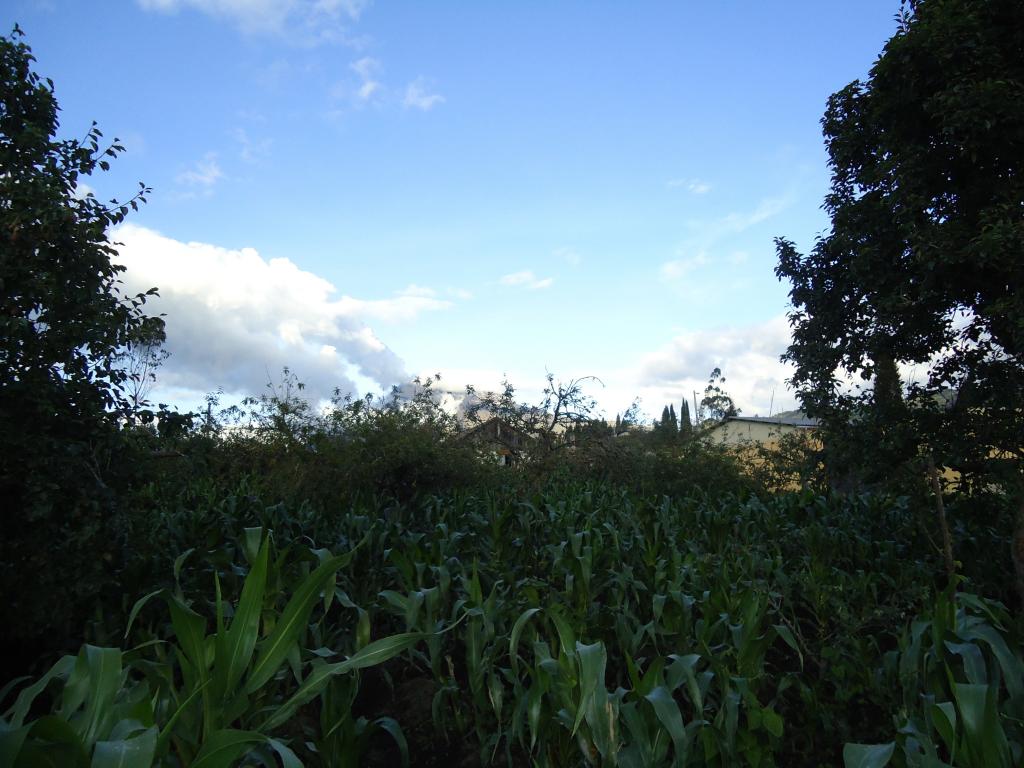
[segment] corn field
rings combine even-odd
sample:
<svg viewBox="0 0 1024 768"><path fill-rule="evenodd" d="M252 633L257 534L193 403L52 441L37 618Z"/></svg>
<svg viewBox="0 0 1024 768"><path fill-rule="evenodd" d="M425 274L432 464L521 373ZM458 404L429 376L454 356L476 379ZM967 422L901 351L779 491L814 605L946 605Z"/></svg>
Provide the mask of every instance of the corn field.
<svg viewBox="0 0 1024 768"><path fill-rule="evenodd" d="M159 535L188 544L154 576L156 589L125 602L120 628L104 643L64 657L39 679L16 681L3 690L0 765L279 766L435 765L562 766L766 766L783 765L1019 766L1024 744L1024 674L1018 626L1001 604L973 595L970 584L937 582L938 567L913 555L920 525L899 501L857 498L829 502L808 494L771 498L643 498L604 484L561 481L531 494L487 493L431 497L410 505L359 503L332 516L255 503L244 491L219 501L200 495L162 510Z"/></svg>

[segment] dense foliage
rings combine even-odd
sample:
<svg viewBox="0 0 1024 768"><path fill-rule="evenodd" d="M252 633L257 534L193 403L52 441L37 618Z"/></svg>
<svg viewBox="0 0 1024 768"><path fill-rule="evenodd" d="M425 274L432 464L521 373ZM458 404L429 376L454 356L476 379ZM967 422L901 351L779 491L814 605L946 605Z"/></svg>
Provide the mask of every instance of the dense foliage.
<svg viewBox="0 0 1024 768"><path fill-rule="evenodd" d="M831 230L804 256L789 241L778 240L778 276L791 282L793 342L786 355L796 366L793 380L807 412L826 421L836 481L851 487L889 482L900 465L919 474L928 461L956 469L964 484L999 484L1018 501L1016 539L1018 588L1024 601L1024 301L1020 289L1024 278L1024 82L1024 6L1016 0L922 0L907 3L899 27L864 81L855 81L832 96L822 122L833 180L824 205L831 218ZM901 383L898 365L918 366L919 380Z"/></svg>
<svg viewBox="0 0 1024 768"><path fill-rule="evenodd" d="M190 764L221 748L231 755L286 754L312 765L391 764L405 750L417 766L454 759L517 765L803 765L834 765L846 742L889 742L900 729L899 751L912 766L918 750L933 749L957 765L1015 765L1022 745L1020 628L999 604L967 593L990 585L944 592L940 563L915 512L900 500L858 497L828 502L816 496L643 498L608 483L552 480L532 493L522 488L424 497L410 503L356 502L334 511L265 503L246 486L212 495L201 486L162 487L133 544L132 584L120 616L97 641L119 643L131 612L125 652L91 646L62 662L5 715L25 754L138 750L167 764ZM54 716L71 724L55 737L51 719L31 719L29 699L48 687L58 696ZM1005 755L976 732L976 727L1002 734ZM921 705L922 694L950 719L948 728Z"/></svg>
<svg viewBox="0 0 1024 768"><path fill-rule="evenodd" d="M1024 306L1018 286L1024 283L1024 210L1024 56L1024 7L1012 0L921 0L904 18L864 82L855 81L831 97L823 122L833 184L824 204L832 219L831 231L805 256L780 239L778 275L792 282L794 343L786 356L796 363L795 383L811 413L848 421L858 393L836 385L842 373L874 380L874 409L890 422L911 421L915 431L948 465L965 467L987 458L992 448L1020 452L1020 410L1024 403ZM895 413L889 401L901 394L893 363L919 364L925 374L912 390L913 407Z"/></svg>
<svg viewBox="0 0 1024 768"><path fill-rule="evenodd" d="M107 569L120 537L112 511L116 504L116 489L127 484L124 468L130 460L118 429L119 416L129 407L124 393L131 376L120 364L120 357L139 337L160 335L163 321L141 314L146 295L122 296L107 230L141 202L145 187L129 202L103 205L91 194L81 194L85 180L123 150L116 140L107 147L94 124L81 140L57 140L58 108L52 85L32 71L32 56L16 28L11 38L0 38L0 500L0 591L0 621L6 658L30 655L43 628L55 628L57 615L68 619L63 631L72 636L80 630L82 601ZM53 572L53 562L83 578L79 583ZM32 599L41 592L50 595L45 602Z"/></svg>
<svg viewBox="0 0 1024 768"><path fill-rule="evenodd" d="M998 420L997 431L963 435L973 454L1018 465L952 492L925 488L918 465L895 472L893 459L926 434L933 457L951 457L953 419L927 402L914 414L937 413L942 424L929 432L870 427L916 423L905 417L894 365L903 358L886 298L860 296L850 347L807 346L825 315L796 310L798 382L818 382L808 361L848 354L850 371L870 358L876 393L840 422L877 440L878 460L836 451L837 443L800 436L739 453L709 438L714 422L737 414L719 370L713 372L693 426L687 405L666 407L655 430L638 429L635 406L614 426L590 419L595 405L577 378L563 384L550 375L540 406L518 404L510 384L497 396L480 395L471 416L499 416L526 439L513 467L497 466L494 449L437 406L431 378L381 401L337 397L329 409L314 408L291 373L267 395L221 411L214 395L205 414L147 411L141 385L159 359L162 325L141 315L144 296L120 297L106 230L138 202L107 207L75 194L80 178L107 163L94 127L83 142L55 141L57 105L16 34L0 41L3 111L0 115L0 325L0 490L6 503L0 534L4 684L0 692L0 766L340 766L373 765L648 766L1016 766L1024 762L1024 624L1006 608L1014 598L1006 533L1020 509L1005 479L1019 468L1019 443L995 440L1019 423L1019 411L991 410L1000 391L1013 403L1017 295L996 285L940 303L943 313L976 300L966 326L937 325L940 341L962 332L971 343L970 419L982 412ZM941 269L955 269L979 243L957 241L953 213L918 216L908 231L899 215L914 189L903 177L920 155L898 145L858 149L874 124L887 142L905 128L891 108L897 59L927 96L911 127L928 132L941 104L965 109L982 90L973 70L937 73L928 57L974 40L979 73L1020 41L1010 3L921 0L864 87L853 85L830 104L838 229L805 260L782 246L798 303L808 309L856 261L896 248L907 266L939 258L926 249L942 239ZM978 193L940 202L979 205L975 223L1002 243L1015 236L1020 211ZM956 120L929 140L957 154ZM846 241L854 222L880 251ZM1018 80L988 83L996 94L1012 94ZM861 170L839 170L845 156L863 160ZM998 271L1007 253L985 250ZM999 103L1009 125L1019 105Z"/></svg>

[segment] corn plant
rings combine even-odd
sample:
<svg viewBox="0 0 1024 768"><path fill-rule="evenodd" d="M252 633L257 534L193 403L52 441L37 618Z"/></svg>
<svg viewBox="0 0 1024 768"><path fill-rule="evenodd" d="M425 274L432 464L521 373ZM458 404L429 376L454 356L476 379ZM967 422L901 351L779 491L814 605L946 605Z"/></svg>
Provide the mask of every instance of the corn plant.
<svg viewBox="0 0 1024 768"><path fill-rule="evenodd" d="M64 657L42 679L23 691L3 718L0 744L5 765L66 764L147 765L168 761L205 768L231 765L248 752L273 752L286 768L303 765L281 734L292 723L305 703L321 698L322 743L355 757L369 730L366 723L351 717L352 698L330 684L341 677L357 681L357 671L383 663L427 638L425 633L404 633L366 642L347 658L330 664L314 654L312 660L302 660L301 647L314 606L323 600L325 613L331 606L333 576L350 562L354 550L336 557L321 551L321 563L290 590L285 606L279 610L267 590L271 572L281 566L271 558L272 540L259 529L250 529L244 535L250 564L237 605L223 599L219 579L215 585L213 632L208 634L209 621L178 595L165 590L140 599L133 610L128 627L152 598L163 598L169 613L174 641L153 641L131 654L138 659L125 668L121 650L85 646L78 657ZM52 714L27 722L32 701L54 682L63 683L59 702ZM394 735L401 749L405 745L396 721L380 719L373 724Z"/></svg>
<svg viewBox="0 0 1024 768"><path fill-rule="evenodd" d="M899 651L888 658L904 692L904 710L900 713L898 737L891 743L875 745L847 744L843 753L847 767L896 765L917 768L941 768L952 765L961 768L1010 768L1024 761L1024 661L1019 640L1013 638L1009 616L1001 605L968 593L956 592L956 580L937 600L931 615L914 621L901 640Z"/></svg>

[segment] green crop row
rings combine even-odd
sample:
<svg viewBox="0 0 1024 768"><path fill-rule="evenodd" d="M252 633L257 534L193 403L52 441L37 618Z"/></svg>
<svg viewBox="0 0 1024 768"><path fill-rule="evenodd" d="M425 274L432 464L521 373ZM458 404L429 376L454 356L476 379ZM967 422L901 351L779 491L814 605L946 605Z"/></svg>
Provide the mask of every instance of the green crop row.
<svg viewBox="0 0 1024 768"><path fill-rule="evenodd" d="M999 604L972 595L970 583L942 590L941 565L927 550L919 518L898 501L864 497L830 501L804 494L771 499L644 499L607 485L568 482L526 495L499 492L431 497L411 505L365 503L332 515L259 503L246 489L222 499L197 493L165 503L148 534L178 548L174 561L141 560L159 573L150 593L125 602L119 640L112 634L118 617L108 618L108 640L129 650L88 645L30 685L23 681L3 692L0 765L284 765L329 766L410 764L703 766L846 765L997 766L1019 764L1024 737L1020 628Z"/></svg>

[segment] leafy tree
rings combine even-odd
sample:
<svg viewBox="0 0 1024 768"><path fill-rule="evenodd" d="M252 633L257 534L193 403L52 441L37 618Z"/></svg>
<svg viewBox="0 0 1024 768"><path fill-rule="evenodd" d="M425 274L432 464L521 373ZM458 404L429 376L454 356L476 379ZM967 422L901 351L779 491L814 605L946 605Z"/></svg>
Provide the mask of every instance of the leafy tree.
<svg viewBox="0 0 1024 768"><path fill-rule="evenodd" d="M716 367L712 370L700 404L701 413L705 419L720 421L738 414L739 410L735 406L734 401L722 387L727 382L720 369Z"/></svg>
<svg viewBox="0 0 1024 768"><path fill-rule="evenodd" d="M596 400L585 391L585 385L592 381L601 383L597 377L591 376L570 379L564 382L557 379L550 371L546 376L546 382L540 403L536 406L517 402L514 385L504 380L501 393L486 393L481 395L471 386L467 386L467 397L472 401L466 413L470 422L479 423L493 417L503 418L513 426L534 437L541 455L545 455L567 444L562 438L574 427L587 424L591 419L597 408Z"/></svg>
<svg viewBox="0 0 1024 768"><path fill-rule="evenodd" d="M778 276L791 281L793 343L784 357L797 365L793 380L807 413L824 419L836 445L847 445L845 460L868 456L868 475L886 476L897 462L928 455L969 475L982 472L990 486L993 472L1017 500L1019 520L1015 544L1019 588L1024 599L1024 475L1022 469L1024 389L1024 177L1024 6L1017 0L922 0L905 4L895 33L864 82L855 81L830 97L823 123L833 180L824 204L832 220L831 231L803 256L789 240L777 239ZM897 365L927 371L906 387L898 380Z"/></svg>
<svg viewBox="0 0 1024 768"><path fill-rule="evenodd" d="M140 416L152 416L151 412L147 414L139 413L151 405L147 398L156 380L156 372L171 355L163 346L166 339L162 321L147 317L147 322L137 335L117 357L127 376L124 382L124 392L127 418L133 421Z"/></svg>
<svg viewBox="0 0 1024 768"><path fill-rule="evenodd" d="M623 432L629 431L631 427L635 427L641 424L645 418L642 408L641 399L636 396L627 410L623 413L621 421L621 427Z"/></svg>
<svg viewBox="0 0 1024 768"><path fill-rule="evenodd" d="M145 186L128 202L103 205L91 194L79 195L82 179L109 167L109 161L124 150L116 141L105 147L94 123L82 140L57 140L58 106L52 83L32 71L33 57L17 26L9 37L0 37L0 431L0 498L4 499L0 530L0 586L5 597L0 617L7 642L33 642L43 627L60 619L64 603L79 592L89 599L113 555L109 490L119 468L118 415L131 407L126 389L131 376L119 363L119 354L135 340L161 330L161 320L145 318L141 309L148 295L122 296L108 230L144 201ZM67 613L67 622L81 617L81 609Z"/></svg>

